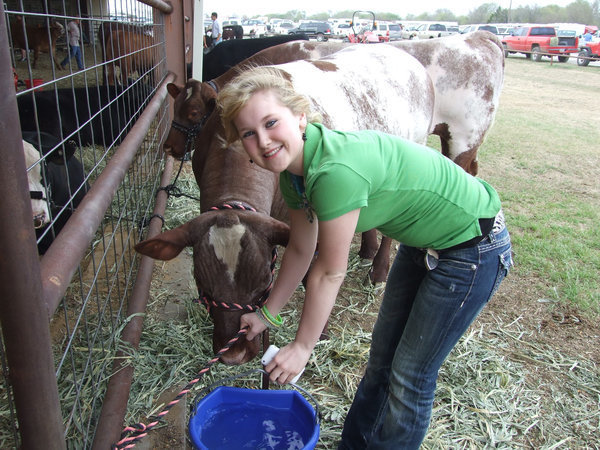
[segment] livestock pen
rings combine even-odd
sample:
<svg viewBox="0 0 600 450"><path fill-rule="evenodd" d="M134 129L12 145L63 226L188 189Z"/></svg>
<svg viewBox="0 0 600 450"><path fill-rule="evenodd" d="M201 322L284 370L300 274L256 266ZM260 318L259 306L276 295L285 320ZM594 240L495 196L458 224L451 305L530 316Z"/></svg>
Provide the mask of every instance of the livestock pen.
<svg viewBox="0 0 600 450"><path fill-rule="evenodd" d="M1 292L0 301L2 376L0 380L0 448L105 448L117 441L123 426L132 371L119 357L139 344L153 261L137 257L133 247L143 235L159 232L167 195L163 187L169 184L174 161L163 158L161 145L168 131L172 114L165 84L185 80L185 62L190 57L194 0L169 3L162 0L81 0L7 0L0 7L0 71L1 183L3 192L0 207ZM27 178L34 166L40 169L45 190L35 198L48 202L48 217L34 230ZM83 68L65 58L71 49L66 31L73 20L78 19ZM41 156L33 165L25 166L22 149L25 134ZM58 183L49 173L51 164L59 173ZM35 65L32 50L40 51ZM107 75L120 72L120 80Z"/></svg>

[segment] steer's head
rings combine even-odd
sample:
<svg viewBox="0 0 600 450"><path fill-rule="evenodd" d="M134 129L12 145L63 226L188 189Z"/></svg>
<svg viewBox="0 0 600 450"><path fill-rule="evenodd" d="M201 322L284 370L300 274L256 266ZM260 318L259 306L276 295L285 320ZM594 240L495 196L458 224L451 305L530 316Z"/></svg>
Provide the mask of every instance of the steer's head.
<svg viewBox="0 0 600 450"><path fill-rule="evenodd" d="M232 304L247 305L256 305L270 287L272 279L272 267L273 249L278 245L286 245L289 235L289 226L261 213L246 211L221 210L208 212L177 228L162 233L155 237L139 243L135 247L138 252L157 259L166 260L174 258L187 246L192 246L193 252L194 276L199 293L210 302L226 304L226 306L209 305L210 314L214 322L213 343L213 350L216 354L240 329L240 316L247 312L236 308ZM260 347L259 336L250 342L243 336L220 358L225 364L238 365L250 361L258 354Z"/></svg>
<svg viewBox="0 0 600 450"><path fill-rule="evenodd" d="M188 139L193 139L194 135L200 132L203 125L215 109L217 93L208 83L203 83L194 79L189 79L185 86L179 86L171 82L167 86L168 93L174 98L174 116L171 129L163 146L164 151L176 158L182 158L189 149L187 146Z"/></svg>
<svg viewBox="0 0 600 450"><path fill-rule="evenodd" d="M57 37L61 36L65 34L65 30L63 25L60 22L56 21L52 21L51 26L52 34L53 36L53 40Z"/></svg>

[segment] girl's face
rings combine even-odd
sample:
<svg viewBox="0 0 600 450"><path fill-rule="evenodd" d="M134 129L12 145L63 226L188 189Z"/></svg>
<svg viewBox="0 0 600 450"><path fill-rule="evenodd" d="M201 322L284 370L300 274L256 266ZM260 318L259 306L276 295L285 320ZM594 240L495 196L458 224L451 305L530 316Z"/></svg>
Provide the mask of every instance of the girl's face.
<svg viewBox="0 0 600 450"><path fill-rule="evenodd" d="M297 115L281 103L274 92L270 90L263 90L255 93L241 110L234 122L246 152L254 162L264 169L277 173L287 170L298 175L303 175L303 144L302 135L308 122L304 113Z"/></svg>

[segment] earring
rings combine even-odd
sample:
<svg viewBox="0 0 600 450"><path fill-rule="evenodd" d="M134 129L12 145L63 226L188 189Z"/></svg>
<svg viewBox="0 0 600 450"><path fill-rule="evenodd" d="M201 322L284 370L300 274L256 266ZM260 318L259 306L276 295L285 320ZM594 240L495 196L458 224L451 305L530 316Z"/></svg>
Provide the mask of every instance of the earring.
<svg viewBox="0 0 600 450"><path fill-rule="evenodd" d="M251 158L249 161L252 165L254 162Z"/></svg>
<svg viewBox="0 0 600 450"><path fill-rule="evenodd" d="M303 132L302 135L302 140L306 142L307 141L307 137L305 132Z"/></svg>

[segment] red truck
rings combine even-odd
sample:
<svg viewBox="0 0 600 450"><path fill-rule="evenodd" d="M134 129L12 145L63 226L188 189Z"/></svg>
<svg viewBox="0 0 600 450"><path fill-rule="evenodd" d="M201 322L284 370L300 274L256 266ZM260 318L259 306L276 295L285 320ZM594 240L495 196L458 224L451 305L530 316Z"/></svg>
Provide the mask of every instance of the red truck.
<svg viewBox="0 0 600 450"><path fill-rule="evenodd" d="M595 42L586 42L584 46L581 47L578 57L577 62L578 66L585 66L589 65L590 61L600 61L600 41Z"/></svg>
<svg viewBox="0 0 600 450"><path fill-rule="evenodd" d="M503 36L502 43L506 57L512 53L525 53L527 58L531 58L535 61L540 61L543 56L558 56L559 62L567 62L569 58L569 53L579 53L578 36L557 36L556 28L549 26L523 26L514 29L509 36Z"/></svg>

